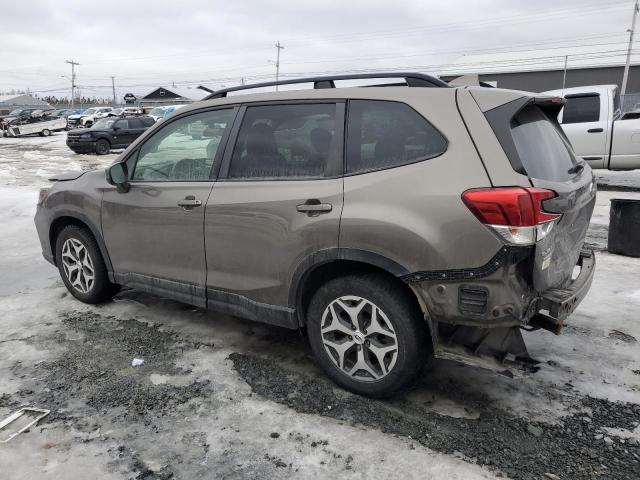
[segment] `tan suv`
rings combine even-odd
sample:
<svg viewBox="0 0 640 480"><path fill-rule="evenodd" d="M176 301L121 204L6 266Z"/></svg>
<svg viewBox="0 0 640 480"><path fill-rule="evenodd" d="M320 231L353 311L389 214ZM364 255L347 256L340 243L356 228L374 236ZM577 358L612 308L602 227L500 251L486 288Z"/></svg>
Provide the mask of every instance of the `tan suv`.
<svg viewBox="0 0 640 480"><path fill-rule="evenodd" d="M582 247L595 199L595 184L590 168L575 156L556 119L562 100L530 93L487 88L451 88L436 78L410 72L302 79L278 84L312 83L315 88L241 95L252 88L274 86L275 82L218 91L205 100L183 108L142 135L106 170L59 176L51 188L42 190L35 219L45 258L58 267L64 283L75 297L90 304L108 300L124 285L201 307L293 329L305 329L318 362L333 380L352 391L371 396L387 396L409 383L431 355L510 373L536 370L522 339L521 329L543 328L559 334L563 322L587 293L596 266L593 254ZM336 80L401 78L389 85L335 89ZM191 124L204 125L202 139L188 135Z"/></svg>

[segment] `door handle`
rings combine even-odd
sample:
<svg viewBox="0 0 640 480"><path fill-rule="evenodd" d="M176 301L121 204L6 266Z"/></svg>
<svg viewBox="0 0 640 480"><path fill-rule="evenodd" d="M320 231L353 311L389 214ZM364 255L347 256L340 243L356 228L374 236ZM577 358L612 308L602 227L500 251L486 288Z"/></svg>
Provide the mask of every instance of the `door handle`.
<svg viewBox="0 0 640 480"><path fill-rule="evenodd" d="M190 195L181 200L179 200L176 204L184 209L189 209L197 206L201 206L203 201L195 199L195 196L191 195Z"/></svg>
<svg viewBox="0 0 640 480"><path fill-rule="evenodd" d="M297 205L296 208L297 212L306 213L310 216L316 216L322 213L329 213L332 209L332 204L328 203L322 203L317 199L308 199L305 203Z"/></svg>
<svg viewBox="0 0 640 480"><path fill-rule="evenodd" d="M599 133L603 132L603 128L593 128L586 131L589 133Z"/></svg>

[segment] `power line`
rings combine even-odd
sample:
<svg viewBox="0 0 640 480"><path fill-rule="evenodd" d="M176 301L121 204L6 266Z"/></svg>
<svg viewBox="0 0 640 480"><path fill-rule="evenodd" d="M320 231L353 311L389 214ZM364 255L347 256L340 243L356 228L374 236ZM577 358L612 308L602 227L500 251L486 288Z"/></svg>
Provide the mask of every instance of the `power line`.
<svg viewBox="0 0 640 480"><path fill-rule="evenodd" d="M309 42L317 42L321 40L334 40L342 43L368 39L373 37L378 38L387 38L395 36L406 36L420 34L480 28L497 25L524 23L553 20L564 20L569 16L573 17L589 15L604 10L609 11L626 8L630 2L626 1L604 6L600 3L592 6L583 6L528 15L515 15L499 17L493 17L488 19L441 24L428 27L419 27L352 33L321 37L310 36L300 37L291 37L288 42L298 44L303 43L307 37Z"/></svg>

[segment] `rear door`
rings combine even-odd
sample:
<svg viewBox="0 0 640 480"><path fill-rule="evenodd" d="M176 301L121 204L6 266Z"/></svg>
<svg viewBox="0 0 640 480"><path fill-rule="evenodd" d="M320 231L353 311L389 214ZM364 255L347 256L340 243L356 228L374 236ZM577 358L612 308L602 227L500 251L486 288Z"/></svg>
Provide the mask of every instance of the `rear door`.
<svg viewBox="0 0 640 480"><path fill-rule="evenodd" d="M606 158L608 154L608 127L610 123L608 116L608 98L597 93L582 93L578 94L569 94L565 96L566 103L561 114L562 127L572 145L577 156L581 157L594 168L606 168Z"/></svg>
<svg viewBox="0 0 640 480"><path fill-rule="evenodd" d="M570 280L582 248L595 202L595 180L590 168L587 164L577 159L568 141L557 123L557 106L550 104L536 104L530 103L516 113L510 120L510 136L514 149L507 148L512 165L528 175L533 186L554 191L557 196L543 202L543 207L546 212L562 214L549 233L536 244L535 261L533 276L534 286L537 291L543 291L549 288L565 286Z"/></svg>
<svg viewBox="0 0 640 480"><path fill-rule="evenodd" d="M326 101L253 105L242 107L226 152L220 176L207 203L205 221L207 277L207 295L210 303L223 302L262 304L289 307L289 288L293 272L303 261L319 251L338 247L339 225L343 201L342 159L344 120L344 102Z"/></svg>

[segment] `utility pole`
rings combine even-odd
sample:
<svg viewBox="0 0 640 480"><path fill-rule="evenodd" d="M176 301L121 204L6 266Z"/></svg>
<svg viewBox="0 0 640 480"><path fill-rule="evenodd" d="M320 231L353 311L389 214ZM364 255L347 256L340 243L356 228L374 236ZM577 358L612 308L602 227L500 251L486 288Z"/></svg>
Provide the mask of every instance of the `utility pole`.
<svg viewBox="0 0 640 480"><path fill-rule="evenodd" d="M71 65L72 74L71 77L72 88L71 89L71 106L73 109L75 102L74 96L75 92L75 86L76 88L75 81L76 78L75 73L75 66L79 66L80 64L72 60L66 60L65 63L67 63Z"/></svg>
<svg viewBox="0 0 640 480"><path fill-rule="evenodd" d="M630 63L631 54L637 16L639 9L638 0L636 0L634 4L632 23L631 29L627 31L630 32L629 41L622 83L621 92L620 94L622 98L626 94L626 90Z"/></svg>
<svg viewBox="0 0 640 480"><path fill-rule="evenodd" d="M112 84L113 98L113 100L114 108L117 104L116 94L115 87L115 76L111 76Z"/></svg>
<svg viewBox="0 0 640 480"><path fill-rule="evenodd" d="M276 68L276 82L279 81L279 77L280 57L280 50L284 49L285 47L280 44L279 39L278 41L275 45L275 46L277 50L277 55L275 64ZM278 91L278 85L276 85L276 91Z"/></svg>
<svg viewBox="0 0 640 480"><path fill-rule="evenodd" d="M562 88L562 93L564 93L563 91L564 91L566 83L567 67L568 59L568 55L565 55L564 67L563 74Z"/></svg>

